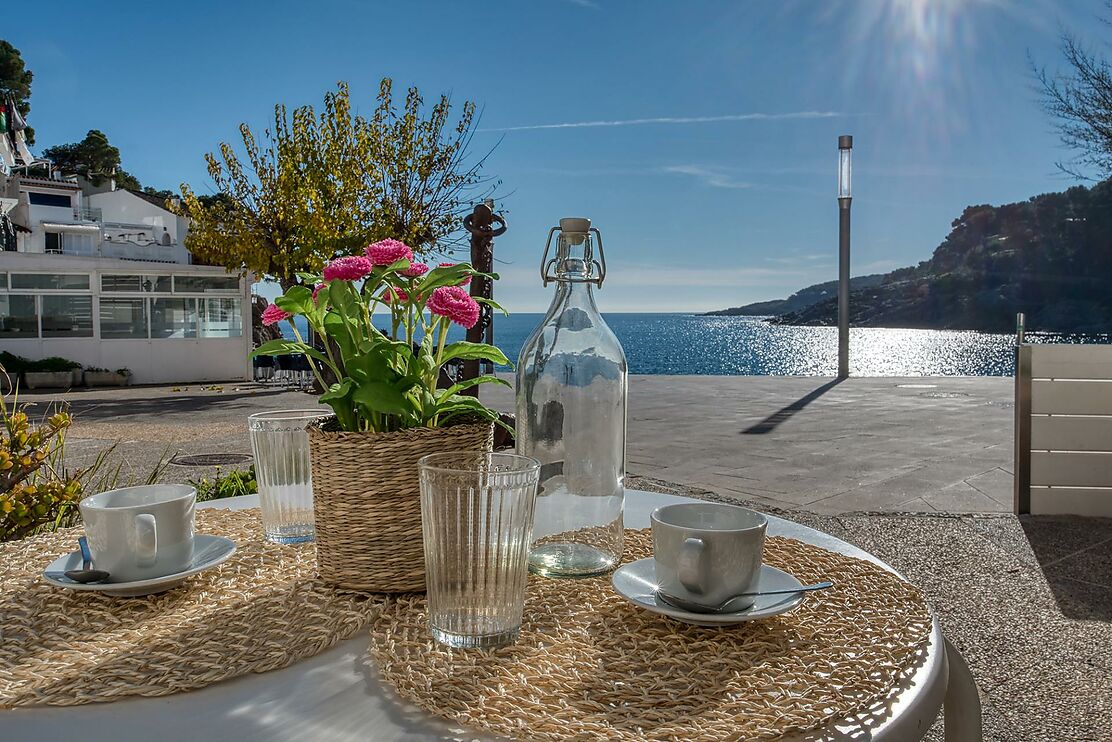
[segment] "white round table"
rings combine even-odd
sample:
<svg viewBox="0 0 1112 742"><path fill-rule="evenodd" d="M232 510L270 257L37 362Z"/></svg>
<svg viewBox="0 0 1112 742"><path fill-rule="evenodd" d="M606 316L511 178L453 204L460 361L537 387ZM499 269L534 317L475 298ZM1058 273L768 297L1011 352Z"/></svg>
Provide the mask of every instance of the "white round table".
<svg viewBox="0 0 1112 742"><path fill-rule="evenodd" d="M326 740L333 742L384 740L483 739L482 735L451 725L397 699L365 662L368 638L361 634L319 655L282 670L236 678L195 691L155 698L133 698L109 703L67 707L43 707L0 710L0 740L78 740L82 742L232 740L236 742ZM847 720L822 731L792 738L796 740L845 739L904 742L920 739L935 721L946 697L949 669L944 641L936 619L920 665L891 702L858 720ZM793 522L769 516L768 534L795 538L830 550L871 561L894 572L877 558L837 538ZM651 511L661 505L690 500L679 496L627 490L625 526L647 528ZM198 507L257 508L256 495L206 503ZM979 739L979 706L975 732L962 733L947 723L947 739ZM953 706L971 703L960 698Z"/></svg>

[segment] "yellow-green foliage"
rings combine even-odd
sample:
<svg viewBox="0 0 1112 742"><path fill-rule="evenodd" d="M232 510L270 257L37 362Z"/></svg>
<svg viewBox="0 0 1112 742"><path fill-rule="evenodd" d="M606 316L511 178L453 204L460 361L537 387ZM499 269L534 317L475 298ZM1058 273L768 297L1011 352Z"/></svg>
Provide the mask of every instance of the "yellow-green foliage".
<svg viewBox="0 0 1112 742"><path fill-rule="evenodd" d="M0 398L0 509L0 541L18 539L44 527L58 524L69 519L82 495L83 489L78 474L71 476L59 470L66 432L73 421L67 412L56 412L37 424L33 424L24 409L17 408L14 398L10 406L6 399Z"/></svg>

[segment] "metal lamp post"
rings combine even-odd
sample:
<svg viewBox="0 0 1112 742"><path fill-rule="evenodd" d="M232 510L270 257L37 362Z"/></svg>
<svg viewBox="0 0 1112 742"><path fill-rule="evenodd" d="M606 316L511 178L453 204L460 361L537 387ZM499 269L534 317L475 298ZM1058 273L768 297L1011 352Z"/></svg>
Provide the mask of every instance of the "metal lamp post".
<svg viewBox="0 0 1112 742"><path fill-rule="evenodd" d="M839 274L838 297L838 379L849 377L849 307L850 285L850 233L852 158L852 135L843 135L838 138L839 157L838 180L839 225Z"/></svg>

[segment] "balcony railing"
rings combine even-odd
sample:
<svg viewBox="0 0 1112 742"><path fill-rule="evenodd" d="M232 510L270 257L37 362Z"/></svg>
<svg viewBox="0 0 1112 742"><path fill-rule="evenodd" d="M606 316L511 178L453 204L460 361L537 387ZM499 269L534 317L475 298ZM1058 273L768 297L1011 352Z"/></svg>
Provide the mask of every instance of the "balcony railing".
<svg viewBox="0 0 1112 742"><path fill-rule="evenodd" d="M74 216L76 221L88 221L103 222L103 217L102 209L93 207L78 207L74 209Z"/></svg>

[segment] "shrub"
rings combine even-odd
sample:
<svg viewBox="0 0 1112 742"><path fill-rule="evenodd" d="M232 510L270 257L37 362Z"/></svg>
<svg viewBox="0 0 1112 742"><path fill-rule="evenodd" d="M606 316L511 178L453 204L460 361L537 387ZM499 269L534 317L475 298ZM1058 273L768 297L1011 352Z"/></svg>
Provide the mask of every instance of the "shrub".
<svg viewBox="0 0 1112 742"><path fill-rule="evenodd" d="M205 501L258 493L254 464L247 470L233 470L223 475L218 467L212 480L205 478L198 480L192 479L188 482L197 489L197 501Z"/></svg>
<svg viewBox="0 0 1112 742"><path fill-rule="evenodd" d="M11 353L6 350L0 353L0 366L8 373L12 375L17 375L26 369L31 362L26 358Z"/></svg>
<svg viewBox="0 0 1112 742"><path fill-rule="evenodd" d="M24 370L32 372L64 372L82 368L82 364L60 357L50 357L35 361L30 361Z"/></svg>
<svg viewBox="0 0 1112 742"><path fill-rule="evenodd" d="M132 372L128 368L124 367L116 370L115 373L125 377L129 377L132 376Z"/></svg>
<svg viewBox="0 0 1112 742"><path fill-rule="evenodd" d="M11 406L0 397L0 494L0 541L22 538L45 526L61 524L76 507L83 490L78 477L58 473L64 445L65 432L72 423L72 418L64 411L55 412L38 424L32 424L25 410L17 408L14 399Z"/></svg>
<svg viewBox="0 0 1112 742"><path fill-rule="evenodd" d="M63 467L65 431L73 424L65 406L54 407L39 423L32 423L24 406L19 408L16 397L0 396L0 542L19 539L42 531L71 526L79 522L78 502L90 491L97 492L137 483L134 479L121 483L122 462L113 469L105 466L115 449L115 444L101 451L89 466L71 472ZM144 483L149 485L159 480L164 472L168 458L165 452Z"/></svg>

